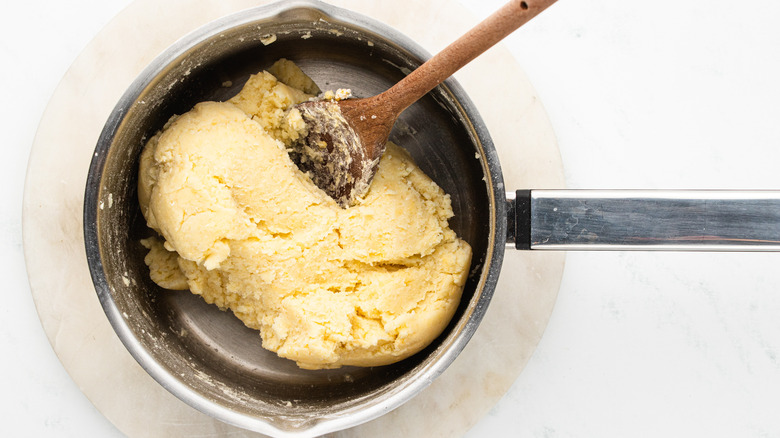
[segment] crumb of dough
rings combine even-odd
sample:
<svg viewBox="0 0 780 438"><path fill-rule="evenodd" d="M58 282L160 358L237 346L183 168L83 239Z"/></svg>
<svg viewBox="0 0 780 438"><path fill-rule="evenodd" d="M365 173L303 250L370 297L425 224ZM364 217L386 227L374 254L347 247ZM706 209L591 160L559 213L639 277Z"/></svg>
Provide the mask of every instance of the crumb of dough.
<svg viewBox="0 0 780 438"><path fill-rule="evenodd" d="M148 225L161 236L144 240L152 280L168 289L188 289L210 303L231 311L249 327L259 330L263 346L307 369L335 368L343 365L374 366L395 363L421 350L439 336L457 309L470 264L472 249L449 228L448 219L453 216L449 196L419 169L403 149L390 143L369 191L358 205L343 210L291 162L285 147L300 132L289 114L290 106L313 97L281 82L268 72L252 76L239 94L227 102L202 102L189 112L173 118L147 144L140 159L139 200Z"/></svg>
<svg viewBox="0 0 780 438"><path fill-rule="evenodd" d="M347 99L352 97L351 89L338 88L335 92L331 90L326 91L321 94L321 99L324 100L338 101Z"/></svg>
<svg viewBox="0 0 780 438"><path fill-rule="evenodd" d="M260 40L261 41L263 45L269 45L273 43L277 40L277 35L275 34L270 34L266 35L263 35Z"/></svg>

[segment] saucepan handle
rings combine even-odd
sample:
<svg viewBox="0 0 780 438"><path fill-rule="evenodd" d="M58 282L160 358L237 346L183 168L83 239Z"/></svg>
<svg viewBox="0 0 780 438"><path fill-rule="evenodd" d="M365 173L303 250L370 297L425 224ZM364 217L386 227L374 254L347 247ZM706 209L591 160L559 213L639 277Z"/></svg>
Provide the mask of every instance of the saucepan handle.
<svg viewBox="0 0 780 438"><path fill-rule="evenodd" d="M780 251L780 191L765 190L751 191L725 190L519 190L508 194L508 244L518 249L549 250L671 250L694 251Z"/></svg>

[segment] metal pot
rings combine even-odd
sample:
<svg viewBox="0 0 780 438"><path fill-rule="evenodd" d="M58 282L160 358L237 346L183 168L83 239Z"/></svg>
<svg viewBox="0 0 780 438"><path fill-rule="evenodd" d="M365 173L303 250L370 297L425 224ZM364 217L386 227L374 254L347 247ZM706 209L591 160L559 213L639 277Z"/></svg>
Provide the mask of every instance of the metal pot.
<svg viewBox="0 0 780 438"><path fill-rule="evenodd" d="M473 264L458 311L445 331L431 346L407 360L385 367L306 371L260 347L259 336L227 312L221 312L191 294L163 291L150 280L143 258L146 252L139 241L150 234L139 210L136 193L138 158L145 141L165 124L171 115L186 112L198 101L227 99L236 93L251 74L268 67L281 56L293 60L324 89L350 88L357 97L381 93L428 58L427 53L401 34L371 19L312 0L299 0L248 10L211 23L176 43L153 62L129 88L113 111L98 141L87 179L84 210L84 233L89 266L98 297L114 329L131 354L151 376L180 399L204 413L237 426L275 436L289 435L314 436L354 426L386 413L413 397L444 371L466 345L482 319L495 288L507 244L523 249L780 249L780 194L774 192L517 191L507 198L496 150L476 109L455 80L448 80L402 114L390 138L407 149L420 167L450 195L455 215L450 226L474 248Z"/></svg>
<svg viewBox="0 0 780 438"><path fill-rule="evenodd" d="M475 108L456 81L450 80L404 112L390 138L407 149L420 167L451 195L455 215L450 226L474 248L474 265L455 317L438 340L417 355L393 365L373 368L346 367L335 370L307 371L261 348L259 335L229 313L219 311L192 294L163 291L151 281L143 259L146 251L138 241L150 234L137 205L136 185L139 154L146 140L164 125L171 115L185 113L198 101L227 99L239 90L249 75L270 66L278 57L292 59L324 89L351 88L355 95L366 96L382 92L430 56L409 39L390 28L365 17L315 1L288 1L241 12L209 24L184 38L158 57L133 83L112 112L99 139L87 179L84 210L84 231L89 266L99 299L116 333L141 366L164 387L198 410L229 423L270 435L318 435L360 424L397 407L422 390L452 362L474 333L490 300L503 258L507 211L502 176L495 149Z"/></svg>

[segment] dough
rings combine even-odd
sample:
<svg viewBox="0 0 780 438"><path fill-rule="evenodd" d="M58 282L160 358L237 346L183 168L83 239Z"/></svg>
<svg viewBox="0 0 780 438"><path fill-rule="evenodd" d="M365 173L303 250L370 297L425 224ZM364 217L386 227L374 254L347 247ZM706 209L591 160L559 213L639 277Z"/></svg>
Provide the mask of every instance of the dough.
<svg viewBox="0 0 780 438"><path fill-rule="evenodd" d="M162 131L149 140L140 158L139 199L147 224L161 236L144 240L152 280L166 289L187 289L223 309L229 309L248 326L259 330L263 346L307 369L334 368L344 365L375 366L397 362L423 349L441 333L457 308L470 265L471 248L447 226L453 214L449 197L415 165L404 149L389 143L369 192L358 205L343 210L293 164L285 147L306 129L298 113L289 107L313 97L263 72L251 77L240 93L228 102L202 102L189 112L171 119ZM288 65L271 69L295 77L285 81L314 89Z"/></svg>

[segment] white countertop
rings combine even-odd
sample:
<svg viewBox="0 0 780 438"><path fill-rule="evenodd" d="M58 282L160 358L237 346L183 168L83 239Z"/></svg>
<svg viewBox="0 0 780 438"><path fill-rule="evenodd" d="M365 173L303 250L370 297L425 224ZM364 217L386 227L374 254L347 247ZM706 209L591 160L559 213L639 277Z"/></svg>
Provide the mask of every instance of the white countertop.
<svg viewBox="0 0 780 438"><path fill-rule="evenodd" d="M503 400L467 436L569 437L574 436L780 436L780 269L780 254L610 253L569 253L556 308L534 356ZM505 41L536 88L558 137L568 188L683 188L780 189L780 122L780 4L772 1L683 0L669 4L603 0L586 2L563 0ZM58 361L40 325L27 283L21 236L22 189L27 159L39 119L58 82L80 51L131 0L57 2L32 0L5 5L1 20L3 68L0 72L6 91L2 115L6 160L2 160L3 204L0 237L6 301L0 319L0 344L6 353L1 365L5 383L0 400L1 436L121 436L76 387ZM502 4L499 0L463 0L479 19Z"/></svg>

